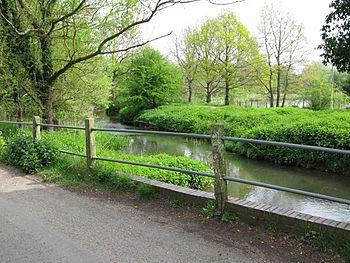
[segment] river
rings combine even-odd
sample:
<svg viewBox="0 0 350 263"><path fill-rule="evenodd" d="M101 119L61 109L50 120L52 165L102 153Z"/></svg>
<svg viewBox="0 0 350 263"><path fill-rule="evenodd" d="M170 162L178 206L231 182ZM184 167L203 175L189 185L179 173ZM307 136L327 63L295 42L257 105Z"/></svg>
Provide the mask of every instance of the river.
<svg viewBox="0 0 350 263"><path fill-rule="evenodd" d="M269 162L253 160L248 159L226 151L225 156L229 176L272 184L318 193L342 198L346 199L350 199L350 178L334 174L324 173L318 171L294 167L289 167L277 165ZM228 182L228 192L230 196L290 209L312 215L350 223L350 206L345 204L341 204L314 198L258 187L236 183ZM166 153L171 155L186 156L192 159L202 161L210 165L211 161L211 147L208 142L177 137L158 135L145 135L121 134L115 133L119 136L130 136L130 145L124 150L128 153L139 155ZM104 120L97 121L97 125L104 127L121 129L134 127L124 125L116 121Z"/></svg>

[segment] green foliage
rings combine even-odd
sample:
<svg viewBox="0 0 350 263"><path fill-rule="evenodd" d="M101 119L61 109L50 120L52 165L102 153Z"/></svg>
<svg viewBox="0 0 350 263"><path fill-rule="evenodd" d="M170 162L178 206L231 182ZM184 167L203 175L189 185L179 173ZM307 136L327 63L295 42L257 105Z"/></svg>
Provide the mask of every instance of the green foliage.
<svg viewBox="0 0 350 263"><path fill-rule="evenodd" d="M5 145L5 141L2 135L2 133L0 130L0 149Z"/></svg>
<svg viewBox="0 0 350 263"><path fill-rule="evenodd" d="M78 130L70 131L62 130L55 132L50 132L42 131L41 135L43 139L49 141L55 147L59 149L85 154L85 132ZM96 142L97 152L108 151L120 151L129 144L129 138L124 136L115 136L111 134L100 132L96 133Z"/></svg>
<svg viewBox="0 0 350 263"><path fill-rule="evenodd" d="M44 141L37 142L32 139L27 137L23 137L15 140L9 143L6 150L5 161L9 164L17 166L22 168L26 172L31 173L35 173L44 168L53 165L57 161L58 157L58 153L56 148L52 147L48 142Z"/></svg>
<svg viewBox="0 0 350 263"><path fill-rule="evenodd" d="M107 163L104 165L111 167L119 172L127 174L136 175L171 184L197 189L203 189L212 184L212 179L201 176L191 175L178 172L168 171L158 169L113 163ZM210 171L206 164L198 161L191 160L190 158L179 156L172 156L165 154L161 154L145 156L136 156L119 153L118 155L109 155L105 151L105 157L115 158L123 160L156 165L171 167L204 172L210 172Z"/></svg>
<svg viewBox="0 0 350 263"><path fill-rule="evenodd" d="M123 148L129 143L129 138L124 136L115 136L111 134L99 132L96 136L97 151L100 156L108 158L138 162L185 169L210 173L211 172L207 165L201 162L192 160L188 157L176 156L172 156L165 154L161 154L146 156L139 156L129 155L122 152ZM168 171L150 168L127 165L115 163L106 163L104 167L101 171L95 172L99 182L107 182L115 180L113 183L117 189L119 186L119 178L111 180L109 174L117 172L128 174L137 175L164 182L186 187L197 189L204 189L212 183L211 179L205 177L185 174L177 172ZM84 132L80 131L58 131L56 132L42 132L42 141L49 142L54 148L85 154L85 139ZM17 134L13 135L13 137L6 140L11 141L23 136L28 136L32 130L19 130ZM85 165L85 161L81 162ZM97 165L98 169L101 167ZM41 145L43 142L39 142Z"/></svg>
<svg viewBox="0 0 350 263"><path fill-rule="evenodd" d="M220 216L221 213L217 210L216 206L215 201L208 201L206 205L205 206L202 210L204 215L207 219Z"/></svg>
<svg viewBox="0 0 350 263"><path fill-rule="evenodd" d="M311 109L317 110L330 108L333 104L336 108L336 106L342 104L347 104L349 101L349 97L345 93L342 87L345 83L342 75L337 72L333 72L331 68L328 68L319 63L314 63L304 68L301 79L304 88L299 89L298 91L304 101L308 102Z"/></svg>
<svg viewBox="0 0 350 263"><path fill-rule="evenodd" d="M137 195L141 198L146 199L150 200L149 199L153 198L156 192L156 188L154 186L146 184L139 184L137 187L137 191L136 189Z"/></svg>
<svg viewBox="0 0 350 263"><path fill-rule="evenodd" d="M226 222L228 222L236 220L238 217L237 213L236 212L232 210L227 210L229 211L225 211L221 216L221 221Z"/></svg>
<svg viewBox="0 0 350 263"><path fill-rule="evenodd" d="M182 79L180 70L166 58L161 55L160 52L146 46L133 56L127 67L127 73L123 79L121 95L125 100L121 102L122 108L120 112L120 116L123 121L128 121L133 120L143 109L152 109L173 101L177 99L181 93L182 85Z"/></svg>
<svg viewBox="0 0 350 263"><path fill-rule="evenodd" d="M164 106L159 109L147 111L139 117L139 120L156 126L160 129L182 132L188 132L204 134L211 134L212 123L224 123L226 136L276 141L344 149L350 149L350 126L349 122L350 112L343 110L332 110L316 111L294 108L274 108L264 109L236 107L232 106L224 107L214 107L195 105L174 105L170 106ZM329 171L340 172L345 174L349 172L350 163L349 156L307 151L274 146L254 145L242 143L225 143L226 148L251 158L266 159L280 164L297 165L307 167L315 167Z"/></svg>
<svg viewBox="0 0 350 263"><path fill-rule="evenodd" d="M214 200L210 201L206 202L208 203L203 208L203 213L206 219L213 218L217 218L221 220L223 222L227 222L235 220L239 217L238 216L236 212L232 210L228 210L222 213L221 212L217 210L216 205Z"/></svg>
<svg viewBox="0 0 350 263"><path fill-rule="evenodd" d="M350 49L349 40L350 30L349 19L350 15L349 2L348 0L333 0L330 5L331 11L326 17L326 24L322 28L322 38L324 42L319 48L324 50L323 56L324 62L328 64L331 63L335 65L339 71L344 72L350 72Z"/></svg>

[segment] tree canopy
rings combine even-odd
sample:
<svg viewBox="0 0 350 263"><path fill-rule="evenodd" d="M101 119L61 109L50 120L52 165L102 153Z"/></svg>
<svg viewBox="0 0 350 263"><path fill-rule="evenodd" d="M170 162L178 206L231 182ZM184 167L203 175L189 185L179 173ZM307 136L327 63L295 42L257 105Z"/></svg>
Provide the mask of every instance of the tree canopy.
<svg viewBox="0 0 350 263"><path fill-rule="evenodd" d="M350 22L349 24L350 16L350 4L349 0L335 0L330 4L331 12L326 16L325 25L321 28L322 34L322 38L324 43L318 47L324 50L324 52L322 55L324 63L327 64L331 63L331 64L335 65L340 72L346 72L350 73Z"/></svg>
<svg viewBox="0 0 350 263"><path fill-rule="evenodd" d="M122 104L121 117L125 120L132 118L143 110L156 108L164 104L175 101L180 99L183 85L182 75L180 69L166 58L160 54L160 52L149 47L144 47L131 58L131 60L126 67L128 74L126 74L121 87Z"/></svg>

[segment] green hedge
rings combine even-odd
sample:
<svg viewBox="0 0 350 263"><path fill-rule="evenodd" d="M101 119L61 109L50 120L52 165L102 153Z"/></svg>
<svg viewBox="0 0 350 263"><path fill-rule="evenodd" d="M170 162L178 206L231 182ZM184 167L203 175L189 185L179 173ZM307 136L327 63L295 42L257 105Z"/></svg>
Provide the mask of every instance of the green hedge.
<svg viewBox="0 0 350 263"><path fill-rule="evenodd" d="M155 110L146 111L136 121L148 123L164 130L210 134L213 123L224 123L226 136L285 142L300 144L321 146L342 149L350 149L350 112L346 110L332 110L316 111L294 108L279 108L261 109L249 107L225 106L218 107L195 105L168 105ZM314 167L333 172L350 173L350 160L349 156L306 151L272 146L254 145L243 143L226 143L227 149L252 158L270 160L278 164L295 165L306 167Z"/></svg>

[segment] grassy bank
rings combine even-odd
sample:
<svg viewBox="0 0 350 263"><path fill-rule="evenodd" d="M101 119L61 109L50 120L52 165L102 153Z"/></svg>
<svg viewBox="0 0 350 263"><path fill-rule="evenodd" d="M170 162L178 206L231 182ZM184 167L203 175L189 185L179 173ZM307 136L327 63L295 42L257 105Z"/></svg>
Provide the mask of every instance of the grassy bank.
<svg viewBox="0 0 350 263"><path fill-rule="evenodd" d="M162 130L207 134L211 134L212 123L225 123L225 135L237 137L311 145L342 149L350 149L350 112L345 110L332 110L316 111L294 108L280 108L262 109L247 107L228 106L220 107L193 105L168 105L155 110L146 111L136 121L152 125ZM327 171L350 174L350 160L349 156L306 151L272 146L254 145L243 143L226 143L226 149L241 154L250 158L269 160L279 164L294 165L305 167L313 167Z"/></svg>
<svg viewBox="0 0 350 263"><path fill-rule="evenodd" d="M86 167L86 162L85 158L67 156L58 152L56 156L51 156L55 150L60 149L85 154L85 137L83 131L74 131L42 132L42 139L39 144L35 144L30 137L31 130L19 130L7 134L4 138L5 143L2 147L2 161L14 165L21 166L25 171L33 173L39 172L43 176L45 180L53 181L70 187L77 186L88 183L102 183L115 185L118 180L117 172L122 173L142 176L164 182L196 189L203 189L213 182L208 178L175 172L122 164L116 163L98 162L95 168L90 171ZM100 132L96 134L97 151L97 155L101 157L165 166L205 172L210 172L208 166L201 162L192 160L187 157L171 156L166 154L162 154L143 156L137 156L124 153L123 150L129 143L128 137L114 136L110 134ZM45 158L50 158L49 163ZM36 165L34 168L30 165Z"/></svg>

